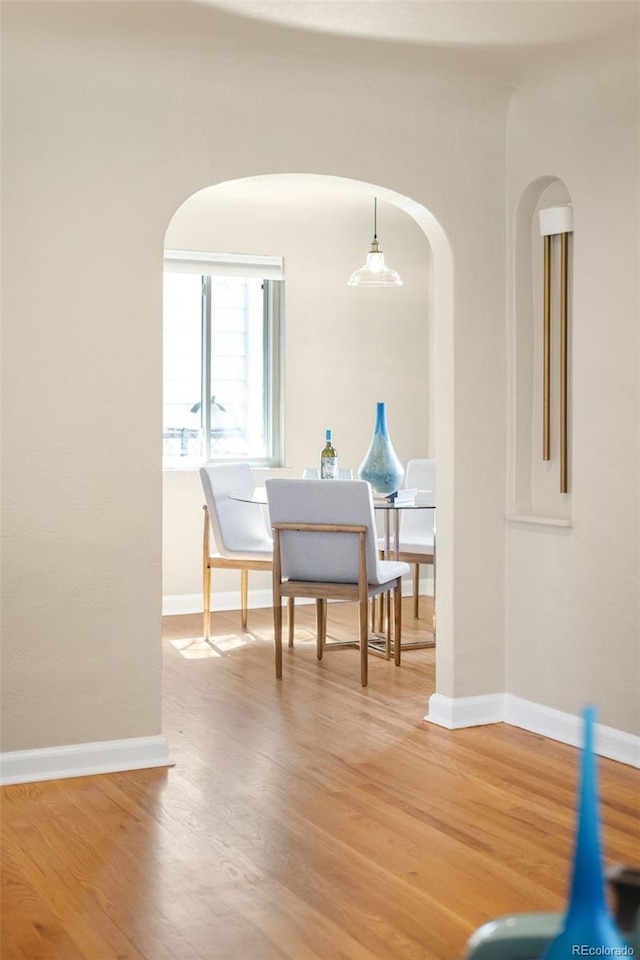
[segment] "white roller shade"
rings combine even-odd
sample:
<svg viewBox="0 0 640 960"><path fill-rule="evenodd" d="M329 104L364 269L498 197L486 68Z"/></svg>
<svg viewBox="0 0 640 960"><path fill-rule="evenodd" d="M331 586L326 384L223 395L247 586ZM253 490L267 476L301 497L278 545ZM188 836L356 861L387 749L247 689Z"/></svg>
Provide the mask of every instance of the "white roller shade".
<svg viewBox="0 0 640 960"><path fill-rule="evenodd" d="M272 256L259 256L243 254L213 253L197 251L182 251L166 250L164 265L166 271L202 275L278 280L284 279L284 258Z"/></svg>

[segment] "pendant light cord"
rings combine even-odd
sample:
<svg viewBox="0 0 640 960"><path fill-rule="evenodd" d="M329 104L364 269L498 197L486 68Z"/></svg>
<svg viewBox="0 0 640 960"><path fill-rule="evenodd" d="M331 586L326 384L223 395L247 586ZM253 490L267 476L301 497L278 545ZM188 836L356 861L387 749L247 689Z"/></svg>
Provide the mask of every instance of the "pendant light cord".
<svg viewBox="0 0 640 960"><path fill-rule="evenodd" d="M374 197L374 241L377 241L377 197Z"/></svg>

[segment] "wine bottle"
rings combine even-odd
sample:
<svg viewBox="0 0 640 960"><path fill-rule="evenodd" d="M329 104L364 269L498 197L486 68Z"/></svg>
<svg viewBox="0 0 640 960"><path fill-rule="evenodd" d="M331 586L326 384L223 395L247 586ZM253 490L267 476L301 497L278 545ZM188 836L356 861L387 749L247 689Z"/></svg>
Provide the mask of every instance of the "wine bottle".
<svg viewBox="0 0 640 960"><path fill-rule="evenodd" d="M321 453L320 468L320 475L321 479L337 479L338 475L338 464L337 453L332 444L332 431L327 429L325 435L326 443Z"/></svg>

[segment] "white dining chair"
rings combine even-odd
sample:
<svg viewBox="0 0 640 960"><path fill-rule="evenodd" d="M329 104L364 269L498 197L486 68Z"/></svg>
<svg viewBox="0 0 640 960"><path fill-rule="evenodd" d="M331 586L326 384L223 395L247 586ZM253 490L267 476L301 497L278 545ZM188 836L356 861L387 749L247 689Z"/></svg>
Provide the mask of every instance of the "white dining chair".
<svg viewBox="0 0 640 960"><path fill-rule="evenodd" d="M419 581L421 565L434 565L435 537L435 511L428 509L404 510L401 520L400 529L400 540L397 546L397 559L413 565L413 616L418 619L419 611ZM404 484L405 488L436 493L436 459L413 459L408 461ZM379 548L383 551L384 541L379 540Z"/></svg>
<svg viewBox="0 0 640 960"><path fill-rule="evenodd" d="M434 566L435 511L425 509L419 510L405 511L401 521L398 557L413 566L413 615L417 619L419 606L419 578L421 564ZM436 459L414 459L408 461L405 480L405 486L410 489L415 488L419 491L436 491Z"/></svg>
<svg viewBox="0 0 640 960"><path fill-rule="evenodd" d="M274 541L273 574L273 600L276 678L282 678L282 599L300 597L316 599L317 659L322 659L325 648L358 645L360 652L360 675L362 687L368 683L368 600L380 593L394 590L394 624L393 643L395 664L400 665L401 643L401 579L411 568L404 562L379 560L376 545L376 528L370 484L359 480L343 481L273 479L265 481ZM326 605L328 599L352 600L358 602L359 622L358 641L326 643ZM385 656L390 657L390 636L387 632Z"/></svg>
<svg viewBox="0 0 640 960"><path fill-rule="evenodd" d="M248 591L248 570L272 571L273 542L268 530L261 505L249 502L256 486L249 465L245 463L226 464L208 464L199 470L205 497L203 543L203 624L205 641L210 639L211 569L235 569L241 572L241 620L243 630L247 627ZM244 502L230 498L232 492L246 497ZM213 535L215 551L211 551L209 534Z"/></svg>

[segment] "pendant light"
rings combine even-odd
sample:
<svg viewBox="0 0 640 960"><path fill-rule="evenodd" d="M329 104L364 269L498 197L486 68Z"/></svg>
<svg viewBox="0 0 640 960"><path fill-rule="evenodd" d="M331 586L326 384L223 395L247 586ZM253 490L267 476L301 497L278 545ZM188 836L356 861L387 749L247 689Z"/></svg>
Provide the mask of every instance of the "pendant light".
<svg viewBox="0 0 640 960"><path fill-rule="evenodd" d="M353 272L348 281L348 285L353 286L400 286L404 284L398 273L385 265L384 256L377 237L377 198L374 196L374 233L372 242L363 267Z"/></svg>

